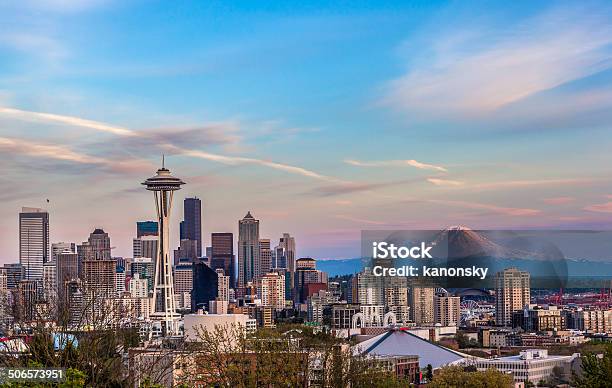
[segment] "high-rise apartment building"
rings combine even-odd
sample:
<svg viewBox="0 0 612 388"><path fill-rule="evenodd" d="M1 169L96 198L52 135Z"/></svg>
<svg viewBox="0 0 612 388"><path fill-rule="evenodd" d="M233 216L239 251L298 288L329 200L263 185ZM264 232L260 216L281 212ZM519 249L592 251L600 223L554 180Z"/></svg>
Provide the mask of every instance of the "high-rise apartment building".
<svg viewBox="0 0 612 388"><path fill-rule="evenodd" d="M24 280L42 281L43 277L43 264L49 260L49 214L45 210L36 208L23 207L19 215L19 247L20 263L24 269Z"/></svg>
<svg viewBox="0 0 612 388"><path fill-rule="evenodd" d="M285 281L284 276L277 273L268 273L257 279L257 294L261 300L262 306L271 307L281 311L285 306Z"/></svg>
<svg viewBox="0 0 612 388"><path fill-rule="evenodd" d="M201 202L200 198L186 198L184 201L184 227L182 240L184 239L196 241L196 245L197 257L202 257L202 225Z"/></svg>
<svg viewBox="0 0 612 388"><path fill-rule="evenodd" d="M434 322L443 326L459 326L460 322L460 297L447 295L436 295L434 298Z"/></svg>
<svg viewBox="0 0 612 388"><path fill-rule="evenodd" d="M213 270L223 269L224 275L228 276L229 280L229 288L235 288L235 261L233 239L233 233L211 233L211 246L210 265Z"/></svg>
<svg viewBox="0 0 612 388"><path fill-rule="evenodd" d="M512 312L520 310L530 303L530 275L527 271L522 271L516 268L508 268L495 274L494 278L494 282L496 293L496 324L500 326L510 326L512 323Z"/></svg>
<svg viewBox="0 0 612 388"><path fill-rule="evenodd" d="M260 264L259 229L259 220L256 220L249 211L244 218L239 221L238 256L238 287L243 288L248 284L246 283L253 281L255 275L258 273Z"/></svg>
<svg viewBox="0 0 612 388"><path fill-rule="evenodd" d="M414 284L411 288L409 294L409 298L410 314L413 322L419 325L427 325L435 323L435 315L434 302L435 288Z"/></svg>
<svg viewBox="0 0 612 388"><path fill-rule="evenodd" d="M229 285L230 281L229 276L225 275L223 269L219 268L215 270L218 276L218 285L217 300L222 301L229 301L230 297L230 287Z"/></svg>

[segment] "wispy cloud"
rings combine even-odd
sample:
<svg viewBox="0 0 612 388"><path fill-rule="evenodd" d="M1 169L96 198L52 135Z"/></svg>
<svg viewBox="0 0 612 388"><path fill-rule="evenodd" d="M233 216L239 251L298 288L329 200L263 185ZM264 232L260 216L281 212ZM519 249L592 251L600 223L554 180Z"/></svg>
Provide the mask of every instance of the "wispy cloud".
<svg viewBox="0 0 612 388"><path fill-rule="evenodd" d="M49 122L92 129L117 135L126 136L138 136L137 132L132 130L95 121L84 119L78 117L37 112L5 107L0 107L0 114L2 115L14 117L22 120L38 122Z"/></svg>
<svg viewBox="0 0 612 388"><path fill-rule="evenodd" d="M0 137L0 149L7 154L12 154L13 157L25 155L36 158L48 159L86 165L101 167L110 171L123 173L132 172L141 172L150 171L152 167L151 163L138 159L121 160L101 158L101 157L89 155L75 151L68 147L61 145L40 143L28 140Z"/></svg>
<svg viewBox="0 0 612 388"><path fill-rule="evenodd" d="M584 207L584 211L585 210L593 212L608 213L612 213L612 202L605 202L607 203L595 204Z"/></svg>
<svg viewBox="0 0 612 388"><path fill-rule="evenodd" d="M0 107L0 115L6 115L18 118L23 120L52 122L92 129L124 137L138 137L147 141L152 141L159 147L169 152L229 165L240 165L244 164L257 165L293 174L315 179L331 182L343 182L342 180L324 175L302 167L262 159L233 156L229 156L192 149L182 147L178 145L171 143L171 137L165 137L155 133L150 135L145 132L141 132L118 126L111 125L101 122L84 119L78 117L36 112L4 107Z"/></svg>
<svg viewBox="0 0 612 388"><path fill-rule="evenodd" d="M427 178L427 181L437 186L452 186L454 187L459 186L463 186L465 182L454 180L435 178Z"/></svg>
<svg viewBox="0 0 612 388"><path fill-rule="evenodd" d="M506 207L488 204L473 202L450 200L445 200L429 199L427 202L451 206L479 210L484 210L499 214L510 216L532 216L540 214L540 210L528 208L522 208Z"/></svg>
<svg viewBox="0 0 612 388"><path fill-rule="evenodd" d="M342 215L340 214L333 216L336 218L345 220L353 222L360 224L375 225L385 225L388 223L381 221L373 220L354 217L346 215Z"/></svg>
<svg viewBox="0 0 612 388"><path fill-rule="evenodd" d="M558 205L567 204L575 201L575 197L564 196L562 197L556 197L546 198L542 199L542 201L548 204L554 205Z"/></svg>
<svg viewBox="0 0 612 388"><path fill-rule="evenodd" d="M612 28L607 9L592 10L568 7L545 12L531 19L514 24L509 22L503 31L499 31L499 22L496 29L481 28L478 32L470 26L460 26L460 30L448 29L430 36L433 52L422 54L416 53L417 58L406 74L390 83L386 102L402 109L424 113L474 115L492 111L535 94L610 68L612 64ZM454 44L436 44L441 41L452 42Z"/></svg>
<svg viewBox="0 0 612 388"><path fill-rule="evenodd" d="M441 172L447 172L447 169L441 166L430 164L420 162L413 159L407 160L398 160L376 161L360 161L352 159L348 159L344 161L344 162L350 165L362 167L413 167L419 169L440 171Z"/></svg>

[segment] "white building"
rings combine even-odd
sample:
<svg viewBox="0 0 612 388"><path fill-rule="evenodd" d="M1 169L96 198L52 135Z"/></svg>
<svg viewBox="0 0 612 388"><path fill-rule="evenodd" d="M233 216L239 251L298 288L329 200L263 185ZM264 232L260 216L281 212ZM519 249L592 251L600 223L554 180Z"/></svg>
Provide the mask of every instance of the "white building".
<svg viewBox="0 0 612 388"><path fill-rule="evenodd" d="M252 332L256 330L256 320L248 317L250 316L243 314L199 314L188 314L184 316L184 331L186 340L197 341L200 330L214 331L216 326L217 327L232 329L233 328L244 330L247 332Z"/></svg>
<svg viewBox="0 0 612 388"><path fill-rule="evenodd" d="M148 297L148 279L141 279L139 274L137 273L129 280L129 291L132 297L137 298L141 298Z"/></svg>
<svg viewBox="0 0 612 388"><path fill-rule="evenodd" d="M230 277L224 274L223 269L215 269L218 276L218 288L217 299L224 301L230 301Z"/></svg>
<svg viewBox="0 0 612 388"><path fill-rule="evenodd" d="M478 371L485 371L490 368L494 368L502 372L511 373L515 382L525 382L529 381L535 384L542 380L546 381L553 376L553 368L560 367L564 375L571 376L571 369L573 361L579 357L580 353L575 353L570 356L549 356L547 350L539 349L522 350L518 356L503 357L492 359L479 359L475 361L475 365Z"/></svg>

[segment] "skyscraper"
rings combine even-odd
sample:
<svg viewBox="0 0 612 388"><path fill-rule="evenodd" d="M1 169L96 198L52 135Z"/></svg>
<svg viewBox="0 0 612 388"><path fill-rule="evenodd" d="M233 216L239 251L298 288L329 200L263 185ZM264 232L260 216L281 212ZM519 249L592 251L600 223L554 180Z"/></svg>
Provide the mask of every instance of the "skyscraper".
<svg viewBox="0 0 612 388"><path fill-rule="evenodd" d="M255 275L259 272L260 260L259 233L259 220L256 220L249 211L243 219L239 221L238 257L238 288L246 287L247 283L252 281Z"/></svg>
<svg viewBox="0 0 612 388"><path fill-rule="evenodd" d="M186 198L184 201L184 235L180 238L196 241L197 257L202 257L202 235L201 204L201 200L196 197L192 198Z"/></svg>
<svg viewBox="0 0 612 388"><path fill-rule="evenodd" d="M496 294L496 324L500 326L510 326L512 323L512 313L521 309L530 303L530 275L528 272L519 270L516 268L508 268L495 274L494 279Z"/></svg>
<svg viewBox="0 0 612 388"><path fill-rule="evenodd" d="M140 221L138 222L137 223L137 232L136 237L139 238L145 236L153 236L157 237L158 233L158 223L155 221Z"/></svg>
<svg viewBox="0 0 612 388"><path fill-rule="evenodd" d="M176 312L174 294L174 286L172 268L172 263L169 254L169 221L174 191L179 190L184 181L172 176L169 170L165 168L162 160L162 167L158 169L156 175L148 179L142 183L149 191L153 191L155 200L158 219L159 230L158 237L159 246L157 259L155 263L155 279L152 305L156 308L158 299L161 300L161 310L153 312L152 317L159 319L162 323L162 330L165 335L176 335L178 332L177 320L179 316Z"/></svg>
<svg viewBox="0 0 612 388"><path fill-rule="evenodd" d="M24 276L26 280L33 280L42 281L43 275L43 264L49 260L49 213L41 209L35 208L23 207L19 217L19 225L20 231L19 235L20 245L20 260L25 272Z"/></svg>
<svg viewBox="0 0 612 388"><path fill-rule="evenodd" d="M283 233L283 235L279 241L279 245L282 249L283 254L280 259L283 261L286 269L287 267L289 275L289 279L288 279L292 289L295 287L296 259L296 249L295 238L291 236L287 233ZM276 252L277 256L280 253L277 248ZM277 265L279 260L278 257L276 257Z"/></svg>
<svg viewBox="0 0 612 388"><path fill-rule="evenodd" d="M211 233L211 250L210 265L213 270L219 269L223 269L224 274L229 277L229 288L235 288L235 261L233 241L233 233Z"/></svg>
<svg viewBox="0 0 612 388"><path fill-rule="evenodd" d="M433 324L435 321L435 313L434 302L435 288L424 285L417 284L413 284L409 293L409 298L410 312L413 322L418 325L425 324Z"/></svg>
<svg viewBox="0 0 612 388"><path fill-rule="evenodd" d="M191 308L194 312L200 309L208 310L210 300L213 301L218 297L218 274L202 261L198 260L193 265L193 289L191 295Z"/></svg>
<svg viewBox="0 0 612 388"><path fill-rule="evenodd" d="M96 228L90 235L88 239L93 255L93 260L111 260L111 244L109 235L104 230L100 228Z"/></svg>
<svg viewBox="0 0 612 388"><path fill-rule="evenodd" d="M259 271L256 275L257 277L261 277L270 272L272 265L272 253L270 241L269 239L260 239L260 260Z"/></svg>
<svg viewBox="0 0 612 388"><path fill-rule="evenodd" d="M55 262L57 255L66 251L70 251L76 253L76 244L74 243L59 242L51 244L51 260Z"/></svg>

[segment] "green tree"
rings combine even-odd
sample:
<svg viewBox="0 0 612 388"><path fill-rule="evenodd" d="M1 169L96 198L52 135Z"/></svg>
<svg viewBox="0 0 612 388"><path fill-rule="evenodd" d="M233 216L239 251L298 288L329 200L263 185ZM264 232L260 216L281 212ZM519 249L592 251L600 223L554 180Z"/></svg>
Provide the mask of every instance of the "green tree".
<svg viewBox="0 0 612 388"><path fill-rule="evenodd" d="M574 375L574 385L584 388L609 388L612 381L612 345L608 345L603 354L599 355L594 353L586 354L581 357L582 367L582 373L579 375Z"/></svg>

